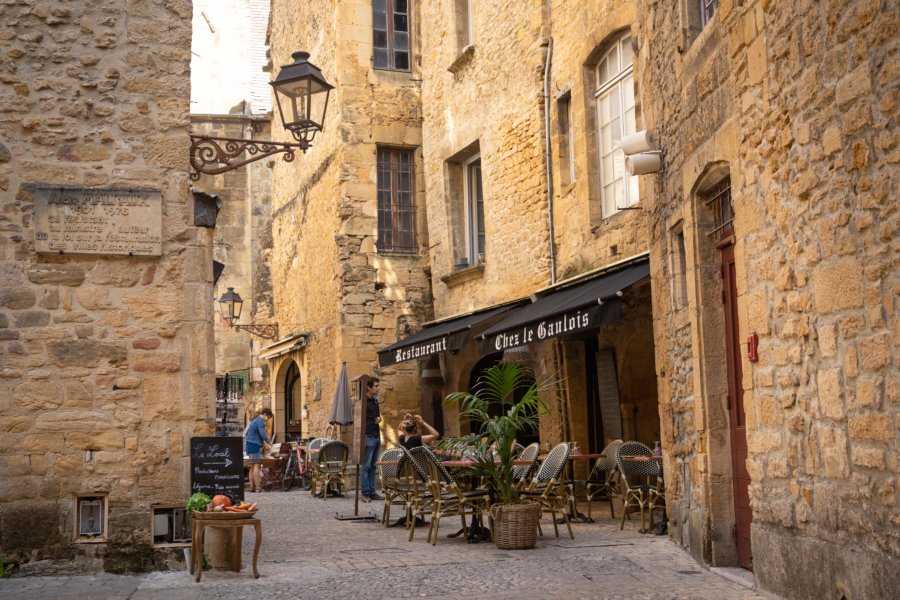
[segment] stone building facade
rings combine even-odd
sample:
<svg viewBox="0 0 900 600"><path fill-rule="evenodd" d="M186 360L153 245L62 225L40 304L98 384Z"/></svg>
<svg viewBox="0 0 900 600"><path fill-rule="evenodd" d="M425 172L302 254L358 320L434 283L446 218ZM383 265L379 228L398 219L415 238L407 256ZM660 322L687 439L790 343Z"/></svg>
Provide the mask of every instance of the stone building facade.
<svg viewBox="0 0 900 600"><path fill-rule="evenodd" d="M618 154L599 138L633 132L641 120L639 103L616 95L631 83L632 62L626 57L610 68L611 77L598 85L598 69L609 60L609 47L626 48L636 8L632 2L573 3L569 2L527 3L512 10L505 2L426 3L424 22L446 23L453 36L440 27L423 29L423 95L426 196L436 317L444 319L509 303L528 302L529 296L553 298L577 286L593 285L628 264L647 262L646 216L639 210L644 192L637 178L629 178L614 161ZM549 413L542 418L539 439L546 446L566 439L599 453L609 441L623 436L653 445L659 434L652 348L653 340L648 280L644 277L624 291L621 317L616 324L597 324L544 341L505 349L487 348L478 335L502 326L502 317L485 320L472 328L468 342L456 352L435 356L442 377L430 383L438 396L470 387L484 369L501 360L524 362L540 375L557 377L559 385L547 402ZM443 419L448 434L463 428L449 408ZM483 205L483 224L477 222L473 196ZM610 98L621 113L619 122L609 116ZM481 188L471 185L474 164ZM480 233L483 246L473 247L472 239ZM604 426L600 408L609 415Z"/></svg>
<svg viewBox="0 0 900 600"><path fill-rule="evenodd" d="M273 71L291 62L291 53L305 49L335 89L331 93L324 132L315 138L311 149L291 163L276 162L273 167L272 242L271 273L276 316L283 340L262 352L270 364L274 411L283 410L288 397L295 404L295 435L318 438L326 433L331 402L343 361L351 379L368 372L385 375L381 393L385 440L396 439L393 429L404 413L419 407L418 371L410 364L387 373L377 370L376 351L431 318L431 297L427 268L428 239L425 219L420 97L421 47L415 31L423 26L417 3L410 3L411 11L395 10L391 20L395 33L406 27L406 47L374 49L372 4L369 0L332 1L299 4L285 0L272 2L269 35ZM274 139L291 140L289 134L275 126ZM391 230L394 237L379 236L379 224ZM387 27L387 15L383 13L381 27Z"/></svg>
<svg viewBox="0 0 900 600"><path fill-rule="evenodd" d="M893 2L778 4L764 1L592 2L407 2L411 75L372 67L398 41L382 22L386 1L322 3L289 15L287 3L275 1L270 36L275 64L283 63L299 39L337 86L326 132L300 165L277 165L274 198L274 285L278 315L299 337L284 340L274 365L298 364L312 415L344 357L354 373L370 370L376 349L387 388L403 397L392 409L414 408L438 418L449 435L465 429L452 411L435 402L449 392L469 388L484 369L500 360L516 360L560 380L537 436L543 445L572 440L595 452L616 436L662 445L670 535L705 565L752 567L759 587L790 597L888 597L897 586L897 434L896 199L897 15ZM418 257L388 257L378 249L378 144L415 147ZM583 291L613 310L586 326L522 343L504 323L530 324L529 315L569 324L547 305L569 302ZM660 143L662 171L632 178L624 172L623 136L652 129Z"/></svg>
<svg viewBox="0 0 900 600"><path fill-rule="evenodd" d="M0 113L0 405L0 556L20 563L20 573L143 570L164 567L173 556L151 546L152 505L183 503L189 489L189 439L212 432L213 376L211 293L212 232L195 226L187 167L191 3L174 0L141 2L15 2L0 6L3 50ZM157 235L147 223L127 221L124 227L86 240L68 224L104 225L133 209L160 223ZM60 197L72 208L49 208Z"/></svg>
<svg viewBox="0 0 900 600"><path fill-rule="evenodd" d="M760 587L790 598L889 598L900 588L900 522L897 517L898 433L898 350L897 276L898 204L898 15L896 2L722 2L706 15L695 2L639 3L637 76L646 127L656 131L664 154L665 172L646 176L656 355L671 534L697 559L712 565L751 564Z"/></svg>

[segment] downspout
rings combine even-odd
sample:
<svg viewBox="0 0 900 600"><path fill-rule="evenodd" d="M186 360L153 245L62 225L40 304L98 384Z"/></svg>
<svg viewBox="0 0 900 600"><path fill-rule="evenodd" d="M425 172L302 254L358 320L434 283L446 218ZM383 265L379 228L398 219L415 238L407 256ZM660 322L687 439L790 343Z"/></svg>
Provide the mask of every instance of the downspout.
<svg viewBox="0 0 900 600"><path fill-rule="evenodd" d="M550 273L550 285L554 285L557 279L556 270L556 253L554 219L554 192L551 157L550 108L550 72L553 44L553 38L548 36L544 73L544 111L545 155L547 186L549 239Z"/></svg>

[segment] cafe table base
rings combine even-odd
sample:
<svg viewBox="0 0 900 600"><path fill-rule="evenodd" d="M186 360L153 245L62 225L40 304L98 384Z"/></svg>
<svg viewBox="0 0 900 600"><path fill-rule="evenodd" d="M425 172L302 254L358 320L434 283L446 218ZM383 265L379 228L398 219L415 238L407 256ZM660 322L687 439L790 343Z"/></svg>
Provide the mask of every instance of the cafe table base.
<svg viewBox="0 0 900 600"><path fill-rule="evenodd" d="M200 582L203 570L204 534L205 527L228 528L242 528L247 525L253 526L255 531L255 542L252 563L254 578L259 578L257 562L262 539L261 522L259 518L244 518L229 520L199 519L195 517L192 521L192 540L190 574L196 573L195 582ZM241 566L240 545L236 545L235 550L236 555L233 562L236 571L240 571Z"/></svg>

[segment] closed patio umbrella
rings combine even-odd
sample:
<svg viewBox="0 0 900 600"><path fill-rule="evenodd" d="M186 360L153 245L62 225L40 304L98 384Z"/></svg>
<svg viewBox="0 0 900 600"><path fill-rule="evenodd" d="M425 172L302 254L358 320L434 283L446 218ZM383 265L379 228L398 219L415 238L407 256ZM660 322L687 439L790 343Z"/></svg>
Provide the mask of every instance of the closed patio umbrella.
<svg viewBox="0 0 900 600"><path fill-rule="evenodd" d="M343 362L334 395L331 410L329 417L329 424L339 426L349 425L354 423L349 382L346 371L346 362ZM355 493L354 516L350 517L340 514L336 514L335 519L342 520L372 519L375 518L371 515L363 517L358 517L359 497L359 466L357 463L355 477Z"/></svg>
<svg viewBox="0 0 900 600"><path fill-rule="evenodd" d="M353 414L349 383L346 371L346 363L343 362L334 395L328 424L340 426L348 425L353 423Z"/></svg>

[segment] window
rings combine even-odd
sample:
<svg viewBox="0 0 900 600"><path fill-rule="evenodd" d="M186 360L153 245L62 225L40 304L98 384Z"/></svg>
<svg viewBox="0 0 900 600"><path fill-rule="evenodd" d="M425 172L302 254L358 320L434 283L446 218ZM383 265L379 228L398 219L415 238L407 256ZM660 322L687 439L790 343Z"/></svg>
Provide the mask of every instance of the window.
<svg viewBox="0 0 900 600"><path fill-rule="evenodd" d="M701 24L701 28L706 26L706 25L711 19L718 5L719 1L717 0L696 0L699 4L700 16Z"/></svg>
<svg viewBox="0 0 900 600"><path fill-rule="evenodd" d="M378 148L377 153L378 238L378 250L386 252L417 253L415 222L416 215L414 175L414 159L412 150L389 148Z"/></svg>
<svg viewBox="0 0 900 600"><path fill-rule="evenodd" d="M601 216L605 218L624 208L630 207L638 201L638 177L627 175L621 144L622 137L635 132L635 103L632 46L632 37L626 33L617 39L599 61L596 68L597 87L595 93L599 134L601 191Z"/></svg>
<svg viewBox="0 0 900 600"><path fill-rule="evenodd" d="M714 239L719 240L725 239L733 234L733 210L730 183L730 176L712 187L706 195L706 200L705 204L712 210L715 224L715 228L709 232L709 236Z"/></svg>
<svg viewBox="0 0 900 600"><path fill-rule="evenodd" d="M572 129L573 122L572 117L572 108L571 95L567 93L558 100L558 117L560 178L563 185L569 185L575 181L574 146L574 132Z"/></svg>
<svg viewBox="0 0 900 600"><path fill-rule="evenodd" d="M476 156L466 163L466 245L468 262L470 266L482 263L485 250L485 230L484 207L482 184L481 163L480 156Z"/></svg>
<svg viewBox="0 0 900 600"><path fill-rule="evenodd" d="M375 68L405 71L410 71L409 0L373 0L373 56Z"/></svg>
<svg viewBox="0 0 900 600"><path fill-rule="evenodd" d="M687 306L687 266L685 242L683 227L680 223L677 228L672 231L670 250L672 279L672 297L674 308L678 310Z"/></svg>

